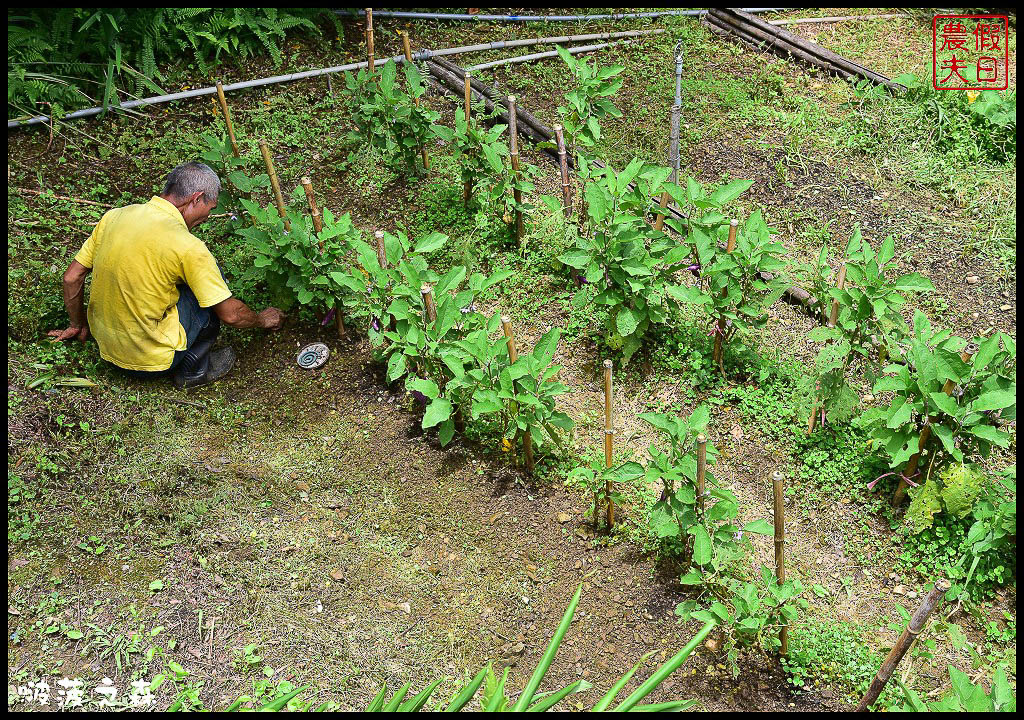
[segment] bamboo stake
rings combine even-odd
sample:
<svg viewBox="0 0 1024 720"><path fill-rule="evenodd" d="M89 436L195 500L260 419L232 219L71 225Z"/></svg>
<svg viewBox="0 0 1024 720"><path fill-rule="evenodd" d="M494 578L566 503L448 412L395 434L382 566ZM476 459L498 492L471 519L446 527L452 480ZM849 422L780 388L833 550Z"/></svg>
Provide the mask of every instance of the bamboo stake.
<svg viewBox="0 0 1024 720"><path fill-rule="evenodd" d="M523 217L520 207L522 203L522 193L518 186L520 170L518 136L516 102L514 94L507 97L508 105L510 140L510 151L513 174L513 181L514 185L513 193L516 204L515 215L515 229L517 245L521 246L523 237Z"/></svg>
<svg viewBox="0 0 1024 720"><path fill-rule="evenodd" d="M949 583L941 578L926 596L906 627L902 632L875 676L868 690L856 708L856 712L865 712L878 698L912 643L924 628L929 617L939 603L944 593L949 587Z"/></svg>
<svg viewBox="0 0 1024 720"><path fill-rule="evenodd" d="M228 133L234 156L237 158L241 158L235 135L232 121L221 81L219 79L216 83L216 88L219 101L226 124Z"/></svg>
<svg viewBox="0 0 1024 720"><path fill-rule="evenodd" d="M503 315L501 318L502 329L507 340L507 344L510 364L514 364L518 359L518 355L509 317ZM528 472L532 475L534 471L534 461L531 431L528 429L523 432L523 440L526 468Z"/></svg>
<svg viewBox="0 0 1024 720"><path fill-rule="evenodd" d="M423 284L421 288L421 292L428 322L432 325L436 322L437 316L436 306L432 288L429 284Z"/></svg>
<svg viewBox="0 0 1024 720"><path fill-rule="evenodd" d="M322 232L323 228L321 213L316 203L311 181L308 176L303 176L300 181L306 196L312 218L314 230L318 235ZM337 334L340 339L344 339L347 335L341 308L340 300L336 298L334 310ZM324 245L323 240L318 237L317 241L320 253L322 254L324 250Z"/></svg>
<svg viewBox="0 0 1024 720"><path fill-rule="evenodd" d="M605 421L605 435L604 444L606 468L610 469L613 464L614 414L613 405L612 374L613 364L611 360L605 360L603 364L604 371ZM610 530L614 525L615 519L615 508L612 496L613 487L610 477L606 479L607 522Z"/></svg>
<svg viewBox="0 0 1024 720"><path fill-rule="evenodd" d="M781 585L785 583L784 548L785 544L785 527L783 488L783 474L777 470L773 475L774 523L774 545L777 583ZM783 657L788 655L788 623L784 619L780 631L780 653Z"/></svg>
<svg viewBox="0 0 1024 720"><path fill-rule="evenodd" d="M723 354L723 339L726 326L726 321L724 317L720 317L717 324L713 355L713 361L718 363L724 375ZM738 220L732 219L730 223L727 247L726 253L730 253L735 249L738 224ZM722 292L722 297L726 296L728 292L728 288L724 288Z"/></svg>
<svg viewBox="0 0 1024 720"><path fill-rule="evenodd" d="M274 192L276 204L280 215L284 221L285 231L290 231L291 227L286 212L285 205L278 178L268 146L265 140L260 140L259 145L271 183Z"/></svg>
<svg viewBox="0 0 1024 720"><path fill-rule="evenodd" d="M892 507L897 508L905 498L909 485L907 481L916 474L921 456L925 452L932 433L930 419L923 428L919 439L918 450L909 460L905 469L900 479L896 490L891 501ZM943 392L950 396L956 384L952 379L947 379L943 387ZM966 364L970 359L972 353L966 350L961 353L961 358Z"/></svg>
<svg viewBox="0 0 1024 720"><path fill-rule="evenodd" d="M471 112L471 99L472 95L471 74L467 71L464 81L464 95L465 119L468 131L470 126ZM472 198L473 185L472 180L465 180L463 184L464 196L464 204L468 205Z"/></svg>
<svg viewBox="0 0 1024 720"><path fill-rule="evenodd" d="M384 237L385 233L379 230L374 232L375 240L375 246L379 265L383 269L387 269L387 261Z"/></svg>
<svg viewBox="0 0 1024 720"><path fill-rule="evenodd" d="M698 517L703 518L704 513L705 501L706 465L706 459L707 439L704 434L699 434L696 439L697 445L697 471L696 475L697 495L697 511Z"/></svg>
<svg viewBox="0 0 1024 720"><path fill-rule="evenodd" d="M839 309L839 300L833 299L828 320L828 327L834 328L837 322ZM813 434L816 424L819 408L816 402L812 406L811 412L808 421L807 435ZM845 263L840 270L837 280L837 289L840 290L844 289L847 270L847 266ZM820 384L816 387L820 388Z"/></svg>
<svg viewBox="0 0 1024 720"><path fill-rule="evenodd" d="M412 63L413 61L409 37L407 31L401 31L404 55L407 62ZM425 145L421 149L421 154L425 170L429 170L430 165L428 151ZM418 108L421 104L421 99L417 96L414 100L414 105Z"/></svg>
<svg viewBox="0 0 1024 720"><path fill-rule="evenodd" d="M569 175L567 154L563 128L560 124L555 124L553 128L556 141L562 188L562 198L563 214L566 220L572 215L572 193Z"/></svg>
<svg viewBox="0 0 1024 720"><path fill-rule="evenodd" d="M368 74L374 75L374 36L372 14L372 8L366 8L366 27L365 32L367 47L367 54L368 58L367 62Z"/></svg>
<svg viewBox="0 0 1024 720"><path fill-rule="evenodd" d="M655 221L654 230L661 231L664 225L664 221L665 215L659 213ZM661 195L659 206L661 209L665 209L668 205L669 195L667 191L663 191Z"/></svg>
<svg viewBox="0 0 1024 720"><path fill-rule="evenodd" d="M834 328L837 322L840 303L838 299L833 299L828 323L828 327ZM843 290L845 287L845 282L847 270L847 266L844 264L839 273L837 283L837 290Z"/></svg>
<svg viewBox="0 0 1024 720"><path fill-rule="evenodd" d="M303 176L300 181L307 199L313 221L314 231L319 234L323 228L321 213L317 206L312 186L311 179L307 176ZM324 249L323 241L318 239L318 244L321 254Z"/></svg>

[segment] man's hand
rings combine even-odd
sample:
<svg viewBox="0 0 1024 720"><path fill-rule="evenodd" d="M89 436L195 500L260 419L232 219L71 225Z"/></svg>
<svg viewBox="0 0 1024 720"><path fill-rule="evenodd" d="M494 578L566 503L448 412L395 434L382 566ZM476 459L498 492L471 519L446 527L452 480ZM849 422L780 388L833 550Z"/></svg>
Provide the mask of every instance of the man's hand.
<svg viewBox="0 0 1024 720"><path fill-rule="evenodd" d="M224 324L240 329L257 327L269 330L278 330L282 327L285 317L283 313L277 308L269 307L258 313L252 310L242 302L234 298L229 298L213 306L212 309Z"/></svg>
<svg viewBox="0 0 1024 720"><path fill-rule="evenodd" d="M83 343L89 338L89 327L86 325L81 327L69 327L64 330L52 330L48 332L48 336L52 338L54 342L64 341L76 339Z"/></svg>
<svg viewBox="0 0 1024 720"><path fill-rule="evenodd" d="M284 314L278 309L273 307L269 307L257 314L259 327L270 330L279 330L283 325L285 318Z"/></svg>

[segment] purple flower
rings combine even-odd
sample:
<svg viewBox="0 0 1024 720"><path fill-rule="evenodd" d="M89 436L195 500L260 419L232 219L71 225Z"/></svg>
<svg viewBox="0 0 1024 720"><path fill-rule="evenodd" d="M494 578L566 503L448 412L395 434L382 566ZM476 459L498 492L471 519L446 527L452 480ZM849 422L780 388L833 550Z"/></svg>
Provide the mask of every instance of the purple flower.
<svg viewBox="0 0 1024 720"><path fill-rule="evenodd" d="M427 404L428 399L425 395L418 391L412 390L412 395L414 399L418 404L425 405Z"/></svg>
<svg viewBox="0 0 1024 720"><path fill-rule="evenodd" d="M695 263L687 267L687 270L691 272L696 278L700 278L700 274L701 266L699 263Z"/></svg>
<svg viewBox="0 0 1024 720"><path fill-rule="evenodd" d="M380 323L378 319L379 318L374 317L371 323L371 326L373 330L379 332L381 327Z"/></svg>
<svg viewBox="0 0 1024 720"><path fill-rule="evenodd" d="M323 320L321 324L324 326L328 325L336 315L336 309L333 308L328 311Z"/></svg>

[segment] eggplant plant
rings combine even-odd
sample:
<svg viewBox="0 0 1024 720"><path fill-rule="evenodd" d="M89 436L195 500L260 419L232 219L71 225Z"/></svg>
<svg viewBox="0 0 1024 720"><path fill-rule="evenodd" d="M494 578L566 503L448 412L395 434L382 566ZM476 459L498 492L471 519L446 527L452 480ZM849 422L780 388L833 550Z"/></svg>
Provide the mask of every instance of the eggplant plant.
<svg viewBox="0 0 1024 720"><path fill-rule="evenodd" d="M712 473L705 472L703 498L698 492L697 436L704 432L711 417L707 405L700 405L688 418L662 413L643 413L639 417L660 432L661 444L650 444L645 479L648 484L662 486L662 496L651 509L648 524L652 533L664 543L669 551L683 555L689 567L679 581L685 585L704 585L713 589L730 568L744 554L743 533L774 534L774 529L768 521L762 519L748 523L741 528L735 521L739 511L738 499L727 489L720 486ZM708 464L713 465L718 451L708 442L707 449Z"/></svg>
<svg viewBox="0 0 1024 720"><path fill-rule="evenodd" d="M420 170L417 164L421 149L433 133L433 127L440 114L417 102L425 93L422 75L414 63L403 63L402 67L407 89L403 90L397 80L398 74L396 62L389 60L380 70L370 73L363 67L355 76L347 72L345 94L350 97L351 117L355 128L350 134L351 138L378 150L388 165L395 169L402 169L416 175Z"/></svg>
<svg viewBox="0 0 1024 720"><path fill-rule="evenodd" d="M565 96L566 105L559 107L558 111L570 145L577 153L577 162L584 153L594 148L601 138L600 121L606 117L618 118L623 115L609 98L615 94L624 82L624 78L619 77L626 67L619 65L601 67L585 58L574 57L560 46L556 46L557 51L570 70L575 85Z"/></svg>
<svg viewBox="0 0 1024 720"><path fill-rule="evenodd" d="M962 353L969 343L945 330L936 330L922 311L914 313L912 333L897 358L902 361L888 365L872 390L876 394L893 392L891 404L866 411L861 417L862 425L868 429L875 444L887 454L891 468L902 466L918 453L922 431L939 439L939 446L929 449L926 475L949 461L960 463L989 456L993 445L1008 449L1012 436L999 427L1016 419L1016 348L1014 339L1000 331L980 341L973 356Z"/></svg>
<svg viewBox="0 0 1024 720"><path fill-rule="evenodd" d="M454 399L453 407L460 407L468 411L473 420L484 418L496 422L503 439L513 442L528 432L534 445L541 447L549 442L562 446L559 431L570 432L574 422L563 412L556 409L557 397L570 390L556 379L561 366L552 365L561 331L556 328L546 333L529 353L521 352L515 363L510 363L506 339L491 339L499 324L492 318L489 323L454 344L444 356L444 364L452 374L445 391Z"/></svg>
<svg viewBox="0 0 1024 720"><path fill-rule="evenodd" d="M700 276L696 285L675 287L668 290L676 299L704 308L713 324L711 334L722 336L716 347L724 347L738 334L766 325L768 310L781 296L789 286L785 248L773 238L774 231L767 226L759 210L754 212L736 233L735 248L728 252L727 237L730 230L717 208L749 187L750 181L736 181L716 190L708 196L700 185L691 179L687 184L685 197L676 200L688 201L698 208L711 208L697 221L688 222L686 236L694 251L695 268ZM675 220L666 220L668 225L682 229ZM718 361L724 372L723 351L719 354Z"/></svg>
<svg viewBox="0 0 1024 720"><path fill-rule="evenodd" d="M274 206L264 208L242 197L241 203L254 221L254 225L237 228L236 232L247 240L253 252L254 272L260 274L276 302L287 308L296 305L308 305L318 308L334 308L338 300L348 294L348 290L337 280L335 270L347 262L352 243L358 241L361 232L354 225L348 213L337 218L325 207L322 218L323 229L316 233L308 216L288 209L285 214L291 229L285 229L285 221ZM297 188L296 198L303 195L302 188Z"/></svg>
<svg viewBox="0 0 1024 720"><path fill-rule="evenodd" d="M563 639L569 630L582 592L582 586L577 589L552 637L532 674L521 692L514 694L508 684L508 667L498 679L489 663L448 700L434 703L430 711L457 712L465 710L479 693L479 710L486 712L539 712L551 710L572 694L582 692L592 687L582 679L556 690L541 693L539 689L554 661ZM697 705L695 700L677 700L654 704L641 704L642 700L657 688L688 659L716 626L716 621L710 618L688 644L661 665L629 695L620 699L626 685L638 672L643 662L639 661L612 686L590 710L594 712L659 712L680 711ZM411 682L391 692L385 683L367 707L366 712L417 712L427 707L441 681L436 679L420 691L410 696ZM263 711L280 711L298 696L311 689L307 685L282 695L259 709ZM226 711L242 711L242 699L229 706ZM328 703L316 706L315 711L328 710Z"/></svg>
<svg viewBox="0 0 1024 720"><path fill-rule="evenodd" d="M726 661L735 675L739 674L738 660L740 649L745 647L764 648L774 651L779 647L779 632L782 626L795 624L799 618L799 611L808 609L809 603L803 595L804 587L798 578L779 583L771 569L763 565L758 577L753 581L740 580L732 577L724 578L724 594L721 599L713 599L705 609L696 609L699 605L692 600L683 602L676 611L682 618L716 622L724 631Z"/></svg>
<svg viewBox="0 0 1024 720"><path fill-rule="evenodd" d="M595 527L599 525L600 507L607 507L608 501L617 507L622 505L625 499L618 489L622 486L645 476L645 468L637 462L628 461L607 468L603 459L595 459L586 465L575 468L567 475L566 484L583 488L593 500L588 512L592 515Z"/></svg>
<svg viewBox="0 0 1024 720"><path fill-rule="evenodd" d="M611 348L620 349L626 363L640 348L653 326L667 322L671 311L678 303L671 289L689 254L688 248L674 241L666 233L652 229L646 217L652 206L651 196L662 191L671 169L647 165L635 158L620 174L607 167L596 171L592 181L586 184L585 197L589 229L576 237L576 246L560 256L559 261L577 270L586 284L574 296L572 303L579 308L597 290L592 302L607 309L606 341Z"/></svg>
<svg viewBox="0 0 1024 720"><path fill-rule="evenodd" d="M831 305L836 302L838 309L835 326L814 328L808 337L813 341L824 343L815 360L814 372L804 378L799 395L806 400L808 413L819 410L838 421L847 421L852 417L859 403L859 395L849 382L848 374L852 364L857 361L872 383L881 371L882 359L875 346L894 350L910 331L901 314L910 294L934 291L933 283L915 271L891 278L895 255L895 242L891 235L884 241L876 254L856 226L845 251L846 285L838 289L832 280L827 247L823 248L814 267L804 269L819 294L827 287L827 297L832 301L821 306L823 317L829 314Z"/></svg>

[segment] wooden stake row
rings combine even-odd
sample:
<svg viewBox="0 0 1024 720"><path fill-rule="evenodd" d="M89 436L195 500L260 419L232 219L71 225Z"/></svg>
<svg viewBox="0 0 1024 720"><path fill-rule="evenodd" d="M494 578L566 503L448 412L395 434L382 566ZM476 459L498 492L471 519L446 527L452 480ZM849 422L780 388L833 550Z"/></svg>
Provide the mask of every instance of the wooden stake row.
<svg viewBox="0 0 1024 720"><path fill-rule="evenodd" d="M783 487L783 474L777 470L773 475L772 481L773 487L774 535L774 545L777 583L781 585L785 583L784 549L785 543L785 525ZM783 657L788 655L788 623L783 619L780 631L780 653Z"/></svg>
<svg viewBox="0 0 1024 720"><path fill-rule="evenodd" d="M612 370L613 364L611 360L606 359L603 364L604 372L605 425L604 439L605 459L606 469L612 468L613 464L614 417L612 383ZM613 490L612 481L608 478L605 486L607 509L607 522L610 530L614 525L615 519L615 507L612 495ZM595 518L597 513L597 508L595 508Z"/></svg>

